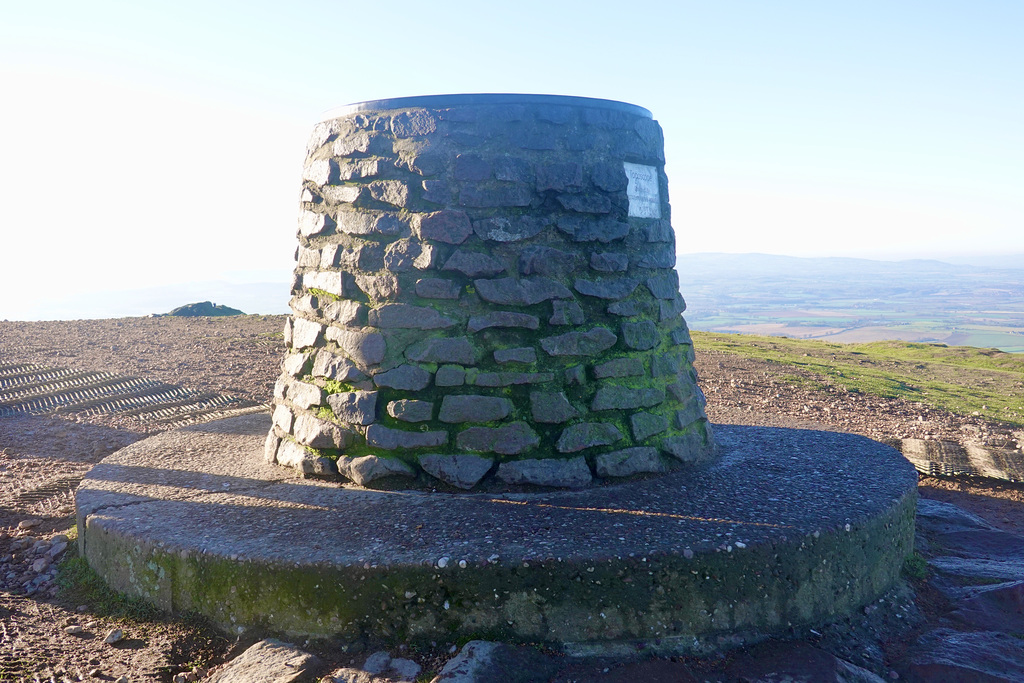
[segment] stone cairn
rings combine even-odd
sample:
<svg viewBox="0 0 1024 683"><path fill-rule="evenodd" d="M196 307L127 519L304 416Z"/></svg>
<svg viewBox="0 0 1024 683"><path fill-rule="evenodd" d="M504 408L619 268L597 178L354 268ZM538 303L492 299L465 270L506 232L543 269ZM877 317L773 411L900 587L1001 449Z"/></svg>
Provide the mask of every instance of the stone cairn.
<svg viewBox="0 0 1024 683"><path fill-rule="evenodd" d="M344 108L314 128L304 168L291 315L285 326L286 357L274 393L273 426L266 443L266 459L313 476L342 476L360 485L395 486L400 476L413 485L459 490L533 486L582 487L604 479L654 473L709 460L715 449L696 375L675 266L675 240L669 217L662 131L646 109L623 103L585 98L530 95L450 95L368 102Z"/></svg>

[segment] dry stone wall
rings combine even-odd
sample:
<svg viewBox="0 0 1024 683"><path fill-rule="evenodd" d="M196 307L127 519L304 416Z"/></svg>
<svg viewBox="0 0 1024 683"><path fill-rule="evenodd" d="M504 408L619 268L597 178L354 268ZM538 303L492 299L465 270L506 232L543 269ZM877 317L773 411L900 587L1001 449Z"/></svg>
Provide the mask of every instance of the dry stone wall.
<svg viewBox="0 0 1024 683"><path fill-rule="evenodd" d="M646 111L631 105L579 98L524 98L523 102L493 101L485 95L398 101L346 113L315 126L303 175L291 317L284 331L289 350L274 392L273 428L267 439L267 459L311 475L342 476L364 485L382 478L404 477L466 490L483 485L583 487L604 478L659 472L709 459L715 450L693 364L693 351L675 271L675 237L670 223L661 129Z"/></svg>

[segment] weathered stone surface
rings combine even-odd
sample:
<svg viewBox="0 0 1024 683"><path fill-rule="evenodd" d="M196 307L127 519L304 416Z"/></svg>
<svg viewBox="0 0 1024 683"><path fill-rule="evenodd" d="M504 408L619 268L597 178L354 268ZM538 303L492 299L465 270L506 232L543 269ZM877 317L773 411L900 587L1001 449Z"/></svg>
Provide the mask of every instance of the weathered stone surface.
<svg viewBox="0 0 1024 683"><path fill-rule="evenodd" d="M583 366L578 365L565 369L564 374L565 383L569 386L581 386L586 384L586 373Z"/></svg>
<svg viewBox="0 0 1024 683"><path fill-rule="evenodd" d="M692 344L692 339L688 329L685 324L677 327L671 331L670 336L674 344L680 345L685 344Z"/></svg>
<svg viewBox="0 0 1024 683"><path fill-rule="evenodd" d="M490 163L479 155L473 154L458 154L455 159L453 169L453 176L456 180L467 181L479 181L489 179L492 175L492 169Z"/></svg>
<svg viewBox="0 0 1024 683"><path fill-rule="evenodd" d="M326 335L327 340L336 342L352 360L363 366L379 364L384 358L386 350L386 343L384 338L380 333L349 330L329 325Z"/></svg>
<svg viewBox="0 0 1024 683"><path fill-rule="evenodd" d="M315 385L303 382L292 382L287 389L287 396L290 401L299 408L308 409L312 407L321 405L323 401L324 393L323 389Z"/></svg>
<svg viewBox="0 0 1024 683"><path fill-rule="evenodd" d="M421 109L402 112L394 115L391 119L390 127L393 134L396 138L418 137L431 134L436 130L437 122L432 114Z"/></svg>
<svg viewBox="0 0 1024 683"><path fill-rule="evenodd" d="M467 454L444 455L440 454L421 455L418 460L420 466L429 474L453 486L466 490L470 489L474 486L489 472L493 465L493 460L477 455Z"/></svg>
<svg viewBox="0 0 1024 683"><path fill-rule="evenodd" d="M535 363L537 360L536 350L532 347L516 347L518 348L500 349L495 350L493 356L497 363L502 364L511 362L526 363Z"/></svg>
<svg viewBox="0 0 1024 683"><path fill-rule="evenodd" d="M633 299L631 300L614 302L608 305L607 313L624 317L632 317L648 313L653 311L654 307L650 301L640 301Z"/></svg>
<svg viewBox="0 0 1024 683"><path fill-rule="evenodd" d="M314 376L346 382L358 382L368 378L349 359L336 355L325 349L321 349L315 357L312 370Z"/></svg>
<svg viewBox="0 0 1024 683"><path fill-rule="evenodd" d="M311 237L332 230L336 225L335 220L326 215L304 210L300 212L298 228L300 234L305 237Z"/></svg>
<svg viewBox="0 0 1024 683"><path fill-rule="evenodd" d="M686 309L685 301L682 296L678 296L671 301L659 300L659 321L663 322L674 318L682 314Z"/></svg>
<svg viewBox="0 0 1024 683"><path fill-rule="evenodd" d="M325 245L321 252L320 268L325 269L330 268L357 269L370 271L379 270L384 267L384 248L382 244L368 242L348 247L334 244Z"/></svg>
<svg viewBox="0 0 1024 683"><path fill-rule="evenodd" d="M293 349L300 349L315 346L320 339L324 331L324 326L318 323L294 316L293 321L292 341L291 345Z"/></svg>
<svg viewBox="0 0 1024 683"><path fill-rule="evenodd" d="M374 275L357 274L354 279L358 288L364 292L370 299L374 301L395 299L399 297L401 291L398 279L393 275L389 273Z"/></svg>
<svg viewBox="0 0 1024 683"><path fill-rule="evenodd" d="M613 162L601 162L593 165L589 169L589 176L593 184L603 191L610 192L618 192L626 190L628 183L628 179L626 175L622 164Z"/></svg>
<svg viewBox="0 0 1024 683"><path fill-rule="evenodd" d="M548 222L544 218L529 216L523 216L509 217L500 216L474 221L474 231L481 239L502 242L514 242L530 238L542 232L547 226Z"/></svg>
<svg viewBox="0 0 1024 683"><path fill-rule="evenodd" d="M668 471L668 467L662 460L657 449L652 447L634 447L597 455L595 459L595 470L598 475L604 477L624 477L642 473L659 473Z"/></svg>
<svg viewBox="0 0 1024 683"><path fill-rule="evenodd" d="M366 430L366 440L368 445L388 450L436 447L446 444L448 440L448 434L444 431L434 431L424 432L399 430L388 428L378 424L370 424Z"/></svg>
<svg viewBox="0 0 1024 683"><path fill-rule="evenodd" d="M709 453L709 447L700 429L692 429L684 435L666 437L662 441L661 450L671 455L683 463L690 464L704 459ZM708 430L709 426L705 424L704 428Z"/></svg>
<svg viewBox="0 0 1024 683"><path fill-rule="evenodd" d="M409 188L405 182L394 180L378 180L369 184L367 188L370 194L375 200L389 204L396 207L403 208L408 206L409 198Z"/></svg>
<svg viewBox="0 0 1024 683"><path fill-rule="evenodd" d="M434 240L450 244L462 244L472 233L472 226L468 216L464 211L450 210L446 210L420 215L414 224L421 239Z"/></svg>
<svg viewBox="0 0 1024 683"><path fill-rule="evenodd" d="M336 163L329 160L311 160L303 167L302 179L310 181L318 186L325 185L331 181L333 176L337 177Z"/></svg>
<svg viewBox="0 0 1024 683"><path fill-rule="evenodd" d="M505 272L505 266L495 258L482 253L468 251L464 249L457 249L445 263L441 270L458 272L470 277L492 276Z"/></svg>
<svg viewBox="0 0 1024 683"><path fill-rule="evenodd" d="M578 194L562 194L558 195L557 200L566 210L582 213L597 214L606 214L610 212L612 208L612 202L606 195L594 193L580 193Z"/></svg>
<svg viewBox="0 0 1024 683"><path fill-rule="evenodd" d="M496 475L501 480L513 485L524 484L564 488L580 488L588 486L592 480L592 475L583 455L565 460L548 458L544 459L527 459L500 463Z"/></svg>
<svg viewBox="0 0 1024 683"><path fill-rule="evenodd" d="M403 399L389 402L387 409L390 416L396 419L407 422L422 422L431 420L433 412L433 403L429 401L417 400Z"/></svg>
<svg viewBox="0 0 1024 683"><path fill-rule="evenodd" d="M456 365L444 365L438 368L434 378L435 386L440 387L462 386L465 382L466 371L463 367Z"/></svg>
<svg viewBox="0 0 1024 683"><path fill-rule="evenodd" d="M644 364L642 359L635 357L624 357L614 359L594 366L593 370L594 378L599 379L622 377L641 376L645 374Z"/></svg>
<svg viewBox="0 0 1024 683"><path fill-rule="evenodd" d="M884 679L867 670L840 659L825 651L801 642L767 641L745 651L734 658L726 667L724 680L735 681L777 682L850 683L884 683ZM919 680L949 681L962 679L930 679Z"/></svg>
<svg viewBox="0 0 1024 683"><path fill-rule="evenodd" d="M333 323L345 326L356 326L360 327L364 326L366 319L366 307L358 302L342 299L344 300L330 301L322 304L322 313L324 318Z"/></svg>
<svg viewBox="0 0 1024 683"><path fill-rule="evenodd" d="M508 311L497 311L489 313L470 317L467 328L470 332L477 332L491 327L514 328L520 328L534 330L539 329L539 320L536 316Z"/></svg>
<svg viewBox="0 0 1024 683"><path fill-rule="evenodd" d="M471 377L467 375L467 383L471 383L476 386L487 387L498 387L528 384L546 383L554 380L554 374L549 372L481 372Z"/></svg>
<svg viewBox="0 0 1024 683"><path fill-rule="evenodd" d="M557 441L556 448L560 453L571 453L597 446L609 445L624 438L621 432L614 424L603 422L588 422L571 425L564 430Z"/></svg>
<svg viewBox="0 0 1024 683"><path fill-rule="evenodd" d="M354 185L350 185L336 186L327 186L320 188L324 198L329 204L355 203L368 192L365 187Z"/></svg>
<svg viewBox="0 0 1024 683"><path fill-rule="evenodd" d="M581 189L583 185L583 169L579 163L571 162L561 162L540 165L536 169L536 188L538 192L544 192L550 190L561 192Z"/></svg>
<svg viewBox="0 0 1024 683"><path fill-rule="evenodd" d="M646 285L653 296L660 299L672 300L679 296L679 290L678 275L674 270L668 272L653 276L646 281Z"/></svg>
<svg viewBox="0 0 1024 683"><path fill-rule="evenodd" d="M368 324L373 327L385 329L410 329L427 330L448 328L454 325L454 321L441 315L434 308L416 306L400 303L390 303L370 310L367 316Z"/></svg>
<svg viewBox="0 0 1024 683"><path fill-rule="evenodd" d="M287 434L291 432L294 421L294 416L291 410L286 406L282 404L277 404L272 415L272 424L282 432Z"/></svg>
<svg viewBox="0 0 1024 683"><path fill-rule="evenodd" d="M575 279L574 289L583 294L592 297L610 300L620 300L626 298L635 290L639 283L635 280L630 278L608 278L596 281L582 279Z"/></svg>
<svg viewBox="0 0 1024 683"><path fill-rule="evenodd" d="M476 183L463 185L459 193L459 204L466 207L477 208L525 207L530 205L534 197L533 191L529 186L518 183Z"/></svg>
<svg viewBox="0 0 1024 683"><path fill-rule="evenodd" d="M502 420L510 414L513 407L512 402L507 399L499 397L474 395L446 395L442 401L439 416L439 420L446 423L464 423L468 422L481 423Z"/></svg>
<svg viewBox="0 0 1024 683"><path fill-rule="evenodd" d="M658 221L652 221L646 225L644 233L647 243L655 243L664 242L675 243L675 237L674 232L669 221L663 219Z"/></svg>
<svg viewBox="0 0 1024 683"><path fill-rule="evenodd" d="M374 382L378 387L382 387L402 390L417 391L424 389L430 384L431 373L417 366L404 364L393 369L374 375Z"/></svg>
<svg viewBox="0 0 1024 683"><path fill-rule="evenodd" d="M523 275L534 275L562 279L577 270L577 266L581 259L578 254L541 245L533 245L523 249L519 257L519 272Z"/></svg>
<svg viewBox="0 0 1024 683"><path fill-rule="evenodd" d="M298 248L296 256L297 266L301 268L318 267L321 265L321 250L308 248L301 245ZM331 263L325 267L330 267Z"/></svg>
<svg viewBox="0 0 1024 683"><path fill-rule="evenodd" d="M651 407L662 403L665 399L665 388L652 387L636 388L617 386L603 386L598 389L591 404L590 408L595 411L610 410L626 410L645 407Z"/></svg>
<svg viewBox="0 0 1024 683"><path fill-rule="evenodd" d="M693 385L689 382L676 380L678 381L669 383L666 387L670 395L676 400L680 402L687 402L695 394Z"/></svg>
<svg viewBox="0 0 1024 683"><path fill-rule="evenodd" d="M630 426L635 441L641 442L652 436L665 432L668 428L668 421L664 416L645 412L638 412L630 415Z"/></svg>
<svg viewBox="0 0 1024 683"><path fill-rule="evenodd" d="M376 418L376 404L378 395L376 391L355 391L337 393L327 396L327 402L336 417L343 422L358 425L367 425L373 423Z"/></svg>
<svg viewBox="0 0 1024 683"><path fill-rule="evenodd" d="M575 301L553 300L553 313L549 320L549 324L554 325L581 325L585 320L585 316L581 306Z"/></svg>
<svg viewBox="0 0 1024 683"><path fill-rule="evenodd" d="M426 245L406 239L402 239L387 245L383 259L383 267L392 272L407 272L413 270L425 270L433 267L437 254L437 249L434 245L426 244Z"/></svg>
<svg viewBox="0 0 1024 683"><path fill-rule="evenodd" d="M608 252L592 252L590 259L590 265L592 269L602 272L623 272L627 270L629 265L629 259L628 255L624 253Z"/></svg>
<svg viewBox="0 0 1024 683"><path fill-rule="evenodd" d="M267 639L255 643L207 679L210 683L298 683L304 681L312 681L323 666L323 662L316 657L301 650L294 645L273 639Z"/></svg>
<svg viewBox="0 0 1024 683"><path fill-rule="evenodd" d="M502 643L474 640L465 644L457 656L447 662L432 683L546 683L558 670L560 665L556 659L545 655L533 648L524 646L516 647Z"/></svg>
<svg viewBox="0 0 1024 683"><path fill-rule="evenodd" d="M527 277L520 280L512 278L502 278L490 280L478 279L473 282L481 298L491 303L503 305L518 306L527 306L553 299L572 299L572 293L563 285L553 280L542 277Z"/></svg>
<svg viewBox="0 0 1024 683"><path fill-rule="evenodd" d="M436 204L447 204L451 201L452 191L451 184L446 180L439 179L435 180L425 180L420 183L423 189L422 198L427 201Z"/></svg>
<svg viewBox="0 0 1024 683"><path fill-rule="evenodd" d="M456 444L459 449L480 452L493 452L505 455L513 455L525 452L537 446L540 440L536 433L524 422L514 422L509 424L494 428L486 427L472 427L459 433L456 438Z"/></svg>
<svg viewBox="0 0 1024 683"><path fill-rule="evenodd" d="M408 359L419 362L432 363L447 363L463 365L475 365L477 361L477 351L468 338L463 337L429 339L415 344L406 349L405 354Z"/></svg>
<svg viewBox="0 0 1024 683"><path fill-rule="evenodd" d="M397 458L383 457L372 455L357 457L342 455L337 459L337 468L339 473L361 486L383 477L392 476L415 477L415 472L411 467Z"/></svg>
<svg viewBox="0 0 1024 683"><path fill-rule="evenodd" d="M386 212L370 212L366 210L339 210L336 214L337 228L339 232L355 235L409 236L409 226L406 219L394 213Z"/></svg>
<svg viewBox="0 0 1024 683"><path fill-rule="evenodd" d="M1024 680L1024 652L1019 639L1007 633L987 631L975 632L961 632L946 628L939 628L925 634L911 647L906 656L907 672L913 681L963 681L973 683L994 683Z"/></svg>
<svg viewBox="0 0 1024 683"><path fill-rule="evenodd" d="M563 392L532 392L530 396L531 414L533 420L539 423L558 424L566 422L579 416L579 411L573 407Z"/></svg>
<svg viewBox="0 0 1024 683"><path fill-rule="evenodd" d="M652 377L670 377L677 376L681 370L682 364L680 358L676 355L672 353L661 353L651 356L651 371Z"/></svg>
<svg viewBox="0 0 1024 683"><path fill-rule="evenodd" d="M666 269L675 267L676 259L674 245L669 244L665 244L657 247L651 247L635 261L637 266L643 268L662 268Z"/></svg>
<svg viewBox="0 0 1024 683"><path fill-rule="evenodd" d="M293 434L297 442L319 449L339 449L350 445L353 439L352 433L324 420L319 419L307 413L301 413L296 416Z"/></svg>
<svg viewBox="0 0 1024 683"><path fill-rule="evenodd" d="M497 180L525 183L532 183L534 178L532 166L528 161L519 158L506 156L499 156L493 160L494 173Z"/></svg>
<svg viewBox="0 0 1024 683"><path fill-rule="evenodd" d="M435 278L424 278L416 281L415 288L416 295L423 298L456 300L458 298L462 289L461 285L450 280Z"/></svg>
<svg viewBox="0 0 1024 683"><path fill-rule="evenodd" d="M283 440L277 433L274 427L268 433L264 445L264 461L269 464L277 464L277 452Z"/></svg>
<svg viewBox="0 0 1024 683"><path fill-rule="evenodd" d="M630 228L628 223L618 221L610 217L603 217L599 218L582 216L568 215L557 218L556 224L559 230L571 236L575 242L591 242L596 241L606 244L626 237L629 233Z"/></svg>
<svg viewBox="0 0 1024 683"><path fill-rule="evenodd" d="M655 348L660 342L657 328L655 323L648 320L638 322L623 322L621 326L622 338L625 345L631 349L642 350L647 350Z"/></svg>
<svg viewBox="0 0 1024 683"><path fill-rule="evenodd" d="M282 370L287 374L293 377L298 377L302 376L311 356L311 353L289 353L282 363Z"/></svg>
<svg viewBox="0 0 1024 683"><path fill-rule="evenodd" d="M338 164L338 179L342 181L366 179L379 175L381 167L381 160L376 158L359 158L346 160Z"/></svg>
<svg viewBox="0 0 1024 683"><path fill-rule="evenodd" d="M684 429L692 423L702 419L706 419L703 403L694 392L684 404L682 409L675 411L673 418L676 427L680 429Z"/></svg>
<svg viewBox="0 0 1024 683"><path fill-rule="evenodd" d="M596 355L612 347L617 341L617 336L608 329L601 327L596 327L586 332L574 331L552 337L545 338L540 341L542 347L550 356L591 355Z"/></svg>
<svg viewBox="0 0 1024 683"><path fill-rule="evenodd" d="M302 287L306 289L318 289L340 297L345 295L343 273L332 271L315 271L302 274Z"/></svg>
<svg viewBox="0 0 1024 683"><path fill-rule="evenodd" d="M277 451L276 460L279 465L297 470L305 475L330 475L336 473L336 465L329 459L312 452L302 445L290 440L282 440Z"/></svg>

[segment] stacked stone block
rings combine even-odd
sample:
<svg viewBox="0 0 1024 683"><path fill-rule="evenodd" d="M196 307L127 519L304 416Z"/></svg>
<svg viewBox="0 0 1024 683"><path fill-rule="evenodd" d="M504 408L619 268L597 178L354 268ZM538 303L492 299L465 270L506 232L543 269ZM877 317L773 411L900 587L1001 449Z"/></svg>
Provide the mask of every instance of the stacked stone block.
<svg viewBox="0 0 1024 683"><path fill-rule="evenodd" d="M658 472L707 460L715 450L693 364L693 352L676 275L674 233L670 223L661 129L647 111L631 105L581 98L481 96L400 99L352 109L315 126L304 171L290 318L284 331L288 350L274 394L273 427L266 446L267 459L311 475L342 476L362 485L384 477L407 477L463 489L500 484L581 487L600 479ZM629 172L648 173L656 189L642 197Z"/></svg>

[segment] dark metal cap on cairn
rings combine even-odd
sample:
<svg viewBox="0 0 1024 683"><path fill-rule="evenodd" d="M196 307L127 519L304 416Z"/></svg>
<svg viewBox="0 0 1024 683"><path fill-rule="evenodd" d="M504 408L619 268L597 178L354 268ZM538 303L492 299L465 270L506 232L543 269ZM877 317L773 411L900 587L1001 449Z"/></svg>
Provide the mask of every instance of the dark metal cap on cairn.
<svg viewBox="0 0 1024 683"><path fill-rule="evenodd" d="M646 109L621 102L546 95L475 94L417 97L359 103L337 110L313 130L303 175L297 257L282 374L275 388L273 426L266 445L267 459L312 475L341 475L363 485L379 479L470 489L530 485L582 488L599 479L663 472L710 459L715 449L697 381L675 266L674 234L670 223L662 131Z"/></svg>

